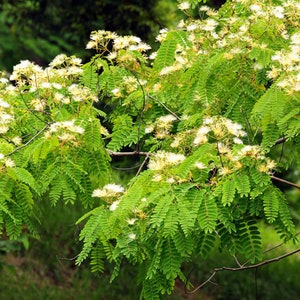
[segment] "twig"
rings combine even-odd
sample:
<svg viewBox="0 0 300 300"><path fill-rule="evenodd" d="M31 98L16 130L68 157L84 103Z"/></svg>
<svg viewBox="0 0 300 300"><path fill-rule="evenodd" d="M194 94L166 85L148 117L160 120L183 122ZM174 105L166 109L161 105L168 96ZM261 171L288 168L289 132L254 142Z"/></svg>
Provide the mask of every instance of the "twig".
<svg viewBox="0 0 300 300"><path fill-rule="evenodd" d="M284 143L286 141L286 137L283 137L275 141L274 145L276 145Z"/></svg>
<svg viewBox="0 0 300 300"><path fill-rule="evenodd" d="M11 152L6 155L9 156L13 154L21 149L25 147L29 144L36 138L44 131L48 128L51 123L48 123L31 138L24 144L16 148Z"/></svg>
<svg viewBox="0 0 300 300"><path fill-rule="evenodd" d="M300 189L300 185L296 184L297 183L293 183L289 181L279 178L275 176L270 176L271 178L272 179L286 184L297 188Z"/></svg>
<svg viewBox="0 0 300 300"><path fill-rule="evenodd" d="M256 269L270 263L276 262L294 254L298 252L300 252L300 248L298 248L298 249L274 258L273 259L269 259L259 263L253 265L237 267L238 268L228 267L215 268L213 271L213 272L206 281L205 281L196 288L190 292L186 291L186 293L191 294L195 293L208 283L212 281L211 280L218 272L223 271L242 271L252 269Z"/></svg>
<svg viewBox="0 0 300 300"><path fill-rule="evenodd" d="M144 156L149 156L152 154L149 152L136 151L128 152L118 152L112 151L107 149L108 154L111 156L133 156L137 155Z"/></svg>
<svg viewBox="0 0 300 300"><path fill-rule="evenodd" d="M149 94L148 93L148 97L153 100L157 102L162 106L171 114L178 120L180 120L180 118L177 114L172 111L163 103L158 99L154 97Z"/></svg>
<svg viewBox="0 0 300 300"><path fill-rule="evenodd" d="M149 152L140 166L136 174L136 176L138 176L142 170L144 166L149 158L149 156L152 154Z"/></svg>

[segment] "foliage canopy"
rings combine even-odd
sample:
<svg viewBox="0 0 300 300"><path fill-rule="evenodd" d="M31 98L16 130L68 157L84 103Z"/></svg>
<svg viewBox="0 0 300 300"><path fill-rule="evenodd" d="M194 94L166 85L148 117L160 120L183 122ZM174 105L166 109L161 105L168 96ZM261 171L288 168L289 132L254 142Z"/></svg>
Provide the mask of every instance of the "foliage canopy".
<svg viewBox="0 0 300 300"><path fill-rule="evenodd" d="M96 49L97 54L83 67L78 57L59 55L44 69L28 61L23 61L15 67L10 79L2 78L0 94L0 150L0 219L10 239L21 235L23 223L33 234L37 234L35 211L39 200L70 203L77 201L92 209L77 222L86 221L80 236L84 247L76 260L78 265L90 256L92 271L103 272L105 260L115 264L112 280L117 276L124 260L139 267L139 280L143 287L141 297L148 299L159 299L159 294L172 292L175 278L187 281L181 265L193 257L205 257L216 245L230 255L247 259L250 263L261 262L263 248L258 223L262 220L274 227L284 241L294 238L295 228L285 196L274 184L275 172L289 167L287 160L275 155L275 149L284 143L292 144L289 163L299 164L300 130L299 116L300 86L299 62L300 58L300 4L296 1L262 1L238 0L227 2L217 11L204 6L199 7L205 18L198 20L191 18L181 21L176 30L162 30L157 38L161 44L157 52L147 55L150 47L135 36L120 36L113 32L100 30L92 32L87 48ZM140 156L141 167L125 189L111 182L110 156ZM179 8L187 13L195 1L179 3Z"/></svg>

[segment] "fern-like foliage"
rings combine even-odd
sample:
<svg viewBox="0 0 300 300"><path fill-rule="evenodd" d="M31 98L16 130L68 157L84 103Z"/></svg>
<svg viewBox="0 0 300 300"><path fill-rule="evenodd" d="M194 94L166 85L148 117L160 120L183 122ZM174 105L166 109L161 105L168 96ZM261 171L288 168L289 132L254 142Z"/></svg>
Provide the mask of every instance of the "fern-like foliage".
<svg viewBox="0 0 300 300"><path fill-rule="evenodd" d="M295 227L285 195L274 183L283 168L288 172L299 167L300 134L299 111L299 35L298 25L299 8L294 1L284 5L284 14L278 11L281 0L276 2L261 0L258 6L251 5L251 1L228 1L216 12L208 11L207 16L196 20L191 17L181 22L178 29L161 31L157 39L161 43L156 53L148 55L149 46L136 37L121 37L114 33L101 30L92 33L89 47L95 48L97 54L83 66L76 57L57 56L46 70L26 61L15 67L12 74L13 86L5 79L0 79L0 222L3 232L11 238L20 236L24 227L37 236L34 211L40 200L48 201L54 206L61 200L66 206L78 202L91 210L77 221L85 223L79 238L84 245L75 262L79 265L90 256L92 271L103 273L106 261L115 265L111 280L119 274L124 262L137 266L139 281L144 299L159 299L159 294L170 293L177 278L187 280L181 265L187 261L206 257L218 246L229 255L239 256L252 263L261 260L263 247L258 224L266 223L278 232L283 241L294 239ZM112 177L110 156L122 164L134 161L135 165L126 166L129 176ZM128 181L126 188L111 182L115 180ZM190 0L192 7L202 1ZM284 184L295 185L279 179Z"/></svg>

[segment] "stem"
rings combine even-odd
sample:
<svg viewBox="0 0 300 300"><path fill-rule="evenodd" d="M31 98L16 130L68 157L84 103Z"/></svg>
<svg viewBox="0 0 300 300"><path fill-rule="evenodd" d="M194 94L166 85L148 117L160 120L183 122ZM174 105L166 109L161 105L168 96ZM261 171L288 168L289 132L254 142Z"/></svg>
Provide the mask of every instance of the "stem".
<svg viewBox="0 0 300 300"><path fill-rule="evenodd" d="M177 114L172 111L164 104L158 99L154 97L149 94L148 93L148 97L151 99L152 99L157 102L161 105L171 114L178 120L180 120L180 118Z"/></svg>
<svg viewBox="0 0 300 300"><path fill-rule="evenodd" d="M286 140L286 138L284 137L281 138L275 141L274 145L276 145L284 143Z"/></svg>
<svg viewBox="0 0 300 300"><path fill-rule="evenodd" d="M47 124L40 130L31 138L24 144L16 148L11 152L6 155L9 156L13 154L19 150L25 147L29 144L36 138L44 131L49 127L50 123L48 124Z"/></svg>
<svg viewBox="0 0 300 300"><path fill-rule="evenodd" d="M191 294L195 293L208 283L211 281L211 280L218 272L223 271L242 271L252 269L256 269L270 263L276 262L294 254L300 252L300 248L282 255L274 258L273 259L269 259L257 264L246 266L236 267L238 268L227 267L215 268L213 271L213 272L206 281L201 284L191 292L187 292L185 293Z"/></svg>
<svg viewBox="0 0 300 300"><path fill-rule="evenodd" d="M299 185L295 183L293 183L289 181L273 176L271 176L271 179L281 182L286 184L297 188L300 189L300 185Z"/></svg>
<svg viewBox="0 0 300 300"><path fill-rule="evenodd" d="M134 151L130 152L118 152L112 151L107 149L108 154L111 156L133 156L138 155L145 156L149 156L152 154L149 152Z"/></svg>

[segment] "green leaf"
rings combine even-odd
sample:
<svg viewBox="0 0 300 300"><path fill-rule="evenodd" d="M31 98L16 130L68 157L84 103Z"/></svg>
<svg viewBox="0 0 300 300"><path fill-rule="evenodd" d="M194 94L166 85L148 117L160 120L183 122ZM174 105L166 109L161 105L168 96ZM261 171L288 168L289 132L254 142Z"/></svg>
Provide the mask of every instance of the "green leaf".
<svg viewBox="0 0 300 300"><path fill-rule="evenodd" d="M7 169L7 173L14 179L24 183L36 191L38 191L38 186L32 174L26 169L18 167L13 167L15 168L11 168Z"/></svg>
<svg viewBox="0 0 300 300"><path fill-rule="evenodd" d="M233 202L235 194L235 182L233 178L231 177L230 176L222 185L222 204L226 206L226 205L230 205Z"/></svg>
<svg viewBox="0 0 300 300"><path fill-rule="evenodd" d="M218 211L216 203L214 198L206 194L203 198L202 202L199 209L198 220L200 228L204 230L205 233L211 233L215 230L218 213Z"/></svg>

